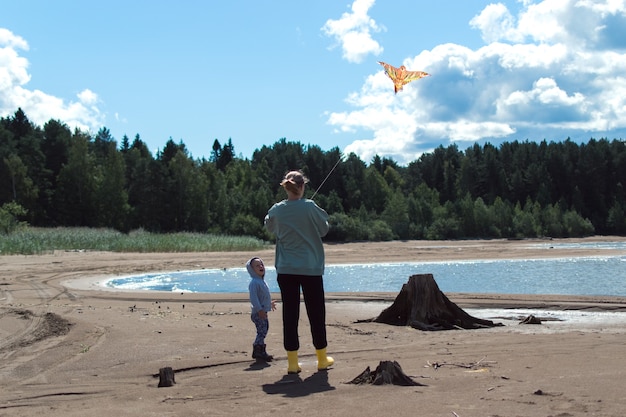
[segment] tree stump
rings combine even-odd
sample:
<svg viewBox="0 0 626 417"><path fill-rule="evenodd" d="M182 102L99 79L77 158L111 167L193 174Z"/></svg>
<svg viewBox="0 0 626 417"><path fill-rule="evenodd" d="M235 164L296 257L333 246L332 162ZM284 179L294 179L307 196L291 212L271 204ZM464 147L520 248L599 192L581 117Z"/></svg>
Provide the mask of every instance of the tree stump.
<svg viewBox="0 0 626 417"><path fill-rule="evenodd" d="M174 385L176 383L173 369L170 367L159 368L159 378L160 378L159 382L158 387L170 387Z"/></svg>
<svg viewBox="0 0 626 417"><path fill-rule="evenodd" d="M419 330L428 331L459 329L471 329L495 327L503 324L474 317L470 315L448 299L440 290L432 274L419 274L410 276L408 281L402 288L392 305L381 312L379 316L370 321L401 326L407 325Z"/></svg>
<svg viewBox="0 0 626 417"><path fill-rule="evenodd" d="M369 366L358 376L348 383L355 384L365 384L382 385L389 384L405 386L425 386L417 382L403 372L397 361L381 361L375 371L371 372Z"/></svg>

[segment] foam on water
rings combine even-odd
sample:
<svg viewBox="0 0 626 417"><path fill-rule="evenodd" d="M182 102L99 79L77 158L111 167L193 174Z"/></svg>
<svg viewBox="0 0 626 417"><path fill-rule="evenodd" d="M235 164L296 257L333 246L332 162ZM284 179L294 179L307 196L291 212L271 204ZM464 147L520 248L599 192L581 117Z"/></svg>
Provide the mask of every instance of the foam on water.
<svg viewBox="0 0 626 417"><path fill-rule="evenodd" d="M605 333L622 332L626 329L626 312L604 311L556 310L533 308L517 308L513 309L497 308L465 308L464 311L475 317L488 320L506 325L503 327L497 327L485 329L481 329L481 332L506 332L529 333L554 333L571 331L572 329ZM377 316L386 308L390 306L393 302L379 301L342 301L328 301L326 310L352 317L356 320L373 318ZM541 319L541 325L520 325L519 322L531 315Z"/></svg>

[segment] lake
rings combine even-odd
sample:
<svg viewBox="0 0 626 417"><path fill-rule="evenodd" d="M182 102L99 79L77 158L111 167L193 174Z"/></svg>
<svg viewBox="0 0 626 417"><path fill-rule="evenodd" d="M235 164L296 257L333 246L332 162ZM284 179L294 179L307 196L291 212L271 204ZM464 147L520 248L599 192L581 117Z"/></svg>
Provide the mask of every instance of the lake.
<svg viewBox="0 0 626 417"><path fill-rule="evenodd" d="M592 242L588 243L568 243L558 244L546 243L545 247L612 249L624 250L624 255L562 258L512 260L508 259L461 261L390 263L339 265L327 265L324 277L325 291L330 292L398 292L412 274L432 273L440 289L445 293L459 292L476 293L528 294L582 295L597 296L626 296L626 242ZM223 269L208 269L145 274L113 278L106 281L105 286L121 289L178 292L222 293L246 293L250 277L244 267ZM279 293L275 270L267 266L266 279L271 291Z"/></svg>

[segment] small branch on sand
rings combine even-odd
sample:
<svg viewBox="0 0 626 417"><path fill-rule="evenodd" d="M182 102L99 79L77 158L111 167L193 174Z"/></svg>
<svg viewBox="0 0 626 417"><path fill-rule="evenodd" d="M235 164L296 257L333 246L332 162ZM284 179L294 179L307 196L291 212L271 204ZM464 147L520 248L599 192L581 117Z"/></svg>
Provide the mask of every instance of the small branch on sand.
<svg viewBox="0 0 626 417"><path fill-rule="evenodd" d="M445 362L441 363L437 362L432 363L429 361L427 361L427 366L432 368L437 369L444 366L452 366L464 368L469 369L475 368L482 365L494 364L498 362L492 361L485 361L486 357L483 357L482 359L474 363L467 364L457 363L449 363Z"/></svg>

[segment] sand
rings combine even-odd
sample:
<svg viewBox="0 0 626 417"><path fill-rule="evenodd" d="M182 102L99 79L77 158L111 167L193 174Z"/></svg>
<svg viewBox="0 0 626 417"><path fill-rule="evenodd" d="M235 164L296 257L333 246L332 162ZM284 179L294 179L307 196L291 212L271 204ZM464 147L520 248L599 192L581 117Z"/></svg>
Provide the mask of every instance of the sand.
<svg viewBox="0 0 626 417"><path fill-rule="evenodd" d="M247 294L203 294L112 291L99 286L106 278L144 272L240 267L253 255L261 256L269 266L273 263L273 249L254 252L137 254L79 251L30 256L0 256L0 416L270 416L336 416L410 415L431 416L622 416L626 407L623 384L626 379L626 297L531 296L494 294L445 294L454 302L473 315L505 324L489 329L424 332L411 328L359 322L377 315L394 300L397 293L327 294L328 351L337 361L332 369L319 373L303 307L300 330L302 372L296 377L286 375L286 355L282 348L282 322L279 309L270 315L270 330L266 343L275 360L267 365L257 364L250 357L255 330L250 318ZM618 237L598 237L574 240L406 241L402 242L326 244L327 264L478 259L499 259L607 255L624 255L623 251L560 249L559 242L626 240ZM395 361L419 386L355 384L349 383L369 366L373 371L381 361ZM160 368L172 367L177 384L158 388ZM551 311L593 316L595 320L551 320ZM518 323L529 310L543 319L541 325L522 325ZM488 316L495 311L509 312L497 317Z"/></svg>

